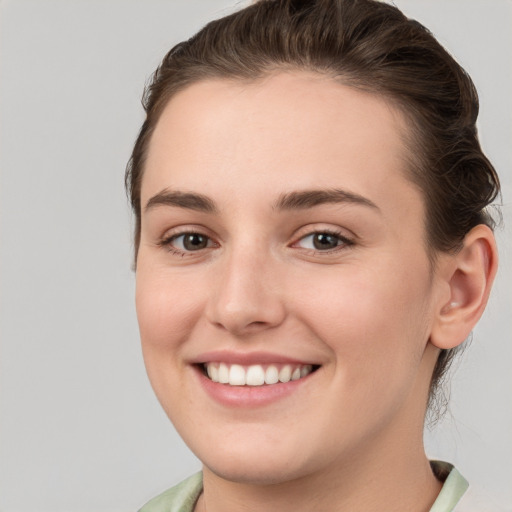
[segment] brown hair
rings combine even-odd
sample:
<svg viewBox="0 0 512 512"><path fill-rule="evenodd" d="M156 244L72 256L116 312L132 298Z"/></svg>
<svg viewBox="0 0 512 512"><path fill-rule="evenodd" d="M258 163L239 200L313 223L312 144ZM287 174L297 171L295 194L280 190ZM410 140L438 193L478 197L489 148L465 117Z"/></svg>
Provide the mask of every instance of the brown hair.
<svg viewBox="0 0 512 512"><path fill-rule="evenodd" d="M167 53L145 90L143 100L146 116L127 167L126 184L135 216L135 261L140 239L141 183L149 142L160 115L171 97L189 85L210 78L256 80L279 70L307 70L325 74L340 82L384 96L398 106L408 119L411 130L407 141L410 157L408 177L420 188L424 196L426 211L426 247L434 265L436 251L456 251L471 228L479 224L495 225L485 209L499 194L499 181L495 170L480 148L475 124L478 113L478 96L470 78L426 28L416 21L407 18L394 6L375 0L261 0L233 14L211 22L190 39L178 44ZM429 406L443 407L445 402L432 399L455 354L455 350L442 350L439 356L431 382Z"/></svg>

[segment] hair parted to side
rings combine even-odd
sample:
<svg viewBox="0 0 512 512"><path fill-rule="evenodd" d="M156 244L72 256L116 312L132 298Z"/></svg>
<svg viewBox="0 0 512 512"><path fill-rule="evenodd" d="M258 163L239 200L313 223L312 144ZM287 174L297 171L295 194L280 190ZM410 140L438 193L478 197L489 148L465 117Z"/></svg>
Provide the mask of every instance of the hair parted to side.
<svg viewBox="0 0 512 512"><path fill-rule="evenodd" d="M480 148L475 124L478 113L478 97L472 80L424 26L406 17L395 6L376 0L261 0L235 13L211 22L190 39L178 44L168 52L144 91L143 101L146 116L127 166L125 182L135 216L135 263L140 240L141 218L141 183L150 140L161 113L173 95L194 83L208 79L257 80L279 71L305 70L324 74L341 83L381 95L398 107L408 120L411 129L407 142L410 156L408 178L420 188L424 197L426 213L426 248L434 266L436 252L458 251L467 233L477 224L495 225L486 208L499 194L499 179L493 167ZM431 382L429 408L436 415L446 404L442 397L433 400L439 384L448 369L457 349L441 350Z"/></svg>

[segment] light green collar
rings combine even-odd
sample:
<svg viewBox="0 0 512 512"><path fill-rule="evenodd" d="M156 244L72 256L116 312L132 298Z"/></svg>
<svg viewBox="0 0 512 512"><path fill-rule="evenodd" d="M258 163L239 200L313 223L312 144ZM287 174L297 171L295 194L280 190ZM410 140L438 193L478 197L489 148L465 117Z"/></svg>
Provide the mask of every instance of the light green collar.
<svg viewBox="0 0 512 512"><path fill-rule="evenodd" d="M448 474L441 491L429 512L451 512L469 487L467 480L452 465L445 462L437 461L431 461L431 464L434 470L437 474L444 472Z"/></svg>

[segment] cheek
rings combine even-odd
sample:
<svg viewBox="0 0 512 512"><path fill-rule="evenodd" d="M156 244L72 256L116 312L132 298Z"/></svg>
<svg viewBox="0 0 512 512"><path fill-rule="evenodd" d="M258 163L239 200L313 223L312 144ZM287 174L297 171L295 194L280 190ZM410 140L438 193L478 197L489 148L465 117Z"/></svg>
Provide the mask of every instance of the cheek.
<svg viewBox="0 0 512 512"><path fill-rule="evenodd" d="M315 335L330 347L335 357L336 364L344 368L338 375L345 380L361 382L365 380L380 385L384 379L389 383L393 378L412 378L414 369L419 364L428 336L428 300L430 289L427 274L418 272L413 269L388 265L379 266L377 262L361 271L355 266L341 270L337 276L326 276L311 283L316 292L310 295L309 305L301 310L308 319L304 321L315 330Z"/></svg>
<svg viewBox="0 0 512 512"><path fill-rule="evenodd" d="M147 268L142 264L138 266L136 280L136 308L143 349L161 351L179 347L186 339L197 320L201 298L201 291L193 287L189 280L171 275L168 270Z"/></svg>
<svg viewBox="0 0 512 512"><path fill-rule="evenodd" d="M170 391L180 389L185 379L186 366L183 362L182 352L198 321L200 313L198 306L201 298L198 290L191 285L190 281L170 274L167 268L156 268L151 265L146 266L142 257L138 265L136 279L136 307L144 362L149 379L154 391L162 406L172 421L176 412L181 410L182 404L179 393Z"/></svg>

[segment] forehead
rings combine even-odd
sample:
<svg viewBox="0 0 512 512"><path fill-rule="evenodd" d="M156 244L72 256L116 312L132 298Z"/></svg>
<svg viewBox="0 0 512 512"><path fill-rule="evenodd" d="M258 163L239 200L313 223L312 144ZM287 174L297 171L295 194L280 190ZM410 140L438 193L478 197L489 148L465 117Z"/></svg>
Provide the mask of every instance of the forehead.
<svg viewBox="0 0 512 512"><path fill-rule="evenodd" d="M407 154L404 142L407 125L399 111L383 98L339 83L328 77L314 73L292 72L269 76L254 82L230 81L222 79L199 82L190 86L173 97L162 113L150 142L142 188L142 202L165 187L196 190L217 196L239 194L242 188L253 197L260 189L264 195L273 190L285 191L286 187L299 188L339 187L372 196L378 196L391 189L389 199L395 198L399 188L411 189L412 185L405 177Z"/></svg>

